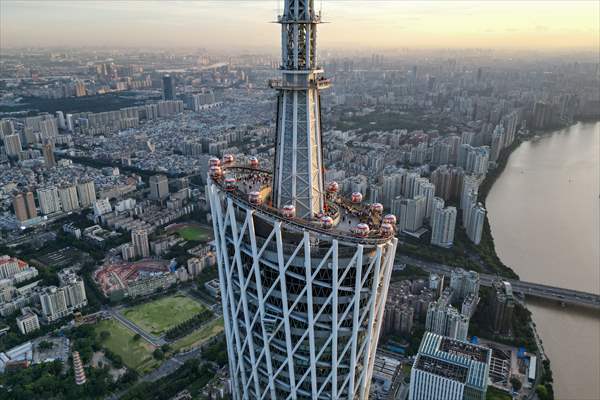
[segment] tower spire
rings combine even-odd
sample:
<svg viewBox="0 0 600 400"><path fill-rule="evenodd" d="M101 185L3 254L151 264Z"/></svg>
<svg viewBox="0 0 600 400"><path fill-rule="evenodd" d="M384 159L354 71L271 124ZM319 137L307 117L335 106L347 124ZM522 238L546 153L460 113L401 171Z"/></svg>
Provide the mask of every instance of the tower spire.
<svg viewBox="0 0 600 400"><path fill-rule="evenodd" d="M317 26L320 22L320 15L314 10L314 0L285 0L284 13L277 18L282 30L281 79L271 81L270 86L278 90L277 127L276 134L276 154L274 162L273 197L274 206L281 208L285 205L294 205L299 216L307 218L323 211L324 202L323 163L321 140L320 99L319 90L329 86L329 81L323 78L317 63Z"/></svg>

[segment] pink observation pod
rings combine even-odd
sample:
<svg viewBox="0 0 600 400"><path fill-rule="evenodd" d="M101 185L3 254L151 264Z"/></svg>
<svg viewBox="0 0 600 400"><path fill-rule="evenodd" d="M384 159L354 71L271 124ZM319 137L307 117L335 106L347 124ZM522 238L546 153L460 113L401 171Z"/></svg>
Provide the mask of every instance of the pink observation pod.
<svg viewBox="0 0 600 400"><path fill-rule="evenodd" d="M327 187L327 191L330 193L337 193L339 189L339 186L337 182L335 181L333 181L329 183Z"/></svg>
<svg viewBox="0 0 600 400"><path fill-rule="evenodd" d="M234 162L234 156L231 154L225 154L223 158L223 162L226 164L229 164Z"/></svg>
<svg viewBox="0 0 600 400"><path fill-rule="evenodd" d="M383 223L380 227L380 232L382 236L387 237L393 235L394 231L394 229L392 225L387 223Z"/></svg>
<svg viewBox="0 0 600 400"><path fill-rule="evenodd" d="M282 209L282 215L287 218L291 218L295 217L296 211L296 210L295 206L291 205L284 205Z"/></svg>
<svg viewBox="0 0 600 400"><path fill-rule="evenodd" d="M357 204L361 203L363 198L362 194L359 192L354 192L353 194L352 192L351 199L352 203Z"/></svg>
<svg viewBox="0 0 600 400"><path fill-rule="evenodd" d="M210 175L212 179L220 178L222 175L222 171L220 167L218 166L212 166L210 169Z"/></svg>
<svg viewBox="0 0 600 400"><path fill-rule="evenodd" d="M254 192L250 192L248 196L249 202L252 204L260 204L261 202L260 193L256 191L252 191Z"/></svg>
<svg viewBox="0 0 600 400"><path fill-rule="evenodd" d="M380 203L372 203L370 207L371 211L378 213L382 213L384 208L382 204Z"/></svg>
<svg viewBox="0 0 600 400"><path fill-rule="evenodd" d="M392 214L388 214L384 216L383 221L384 224L388 224L392 226L393 227L395 227L397 220L396 221L396 216Z"/></svg>
<svg viewBox="0 0 600 400"><path fill-rule="evenodd" d="M333 218L329 216L326 215L321 217L321 221L322 227L326 229L330 229L333 225Z"/></svg>
<svg viewBox="0 0 600 400"><path fill-rule="evenodd" d="M364 223L358 223L354 229L354 231L355 235L359 237L366 237L369 233L370 229L368 225Z"/></svg>
<svg viewBox="0 0 600 400"><path fill-rule="evenodd" d="M232 177L230 177L225 179L225 189L228 191L232 191L236 189L236 179Z"/></svg>
<svg viewBox="0 0 600 400"><path fill-rule="evenodd" d="M221 162L218 158L214 157L211 157L209 160L209 166L211 167L216 166L220 166Z"/></svg>
<svg viewBox="0 0 600 400"><path fill-rule="evenodd" d="M259 162L257 158L255 157L251 157L249 161L250 167L255 168L257 168L259 166Z"/></svg>

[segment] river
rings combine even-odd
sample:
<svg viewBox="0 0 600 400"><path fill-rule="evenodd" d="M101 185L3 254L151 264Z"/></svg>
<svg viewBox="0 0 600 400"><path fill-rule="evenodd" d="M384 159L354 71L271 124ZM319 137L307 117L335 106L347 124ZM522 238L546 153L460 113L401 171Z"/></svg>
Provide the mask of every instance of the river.
<svg viewBox="0 0 600 400"><path fill-rule="evenodd" d="M503 262L514 270L523 280L596 293L600 293L600 211L600 122L592 123L580 123L544 136L540 140L523 142L510 156L506 168L494 184L486 200L488 216L498 255ZM564 308L547 302L530 300L528 304L552 366L556 398L563 400L600 400L600 312L569 307Z"/></svg>

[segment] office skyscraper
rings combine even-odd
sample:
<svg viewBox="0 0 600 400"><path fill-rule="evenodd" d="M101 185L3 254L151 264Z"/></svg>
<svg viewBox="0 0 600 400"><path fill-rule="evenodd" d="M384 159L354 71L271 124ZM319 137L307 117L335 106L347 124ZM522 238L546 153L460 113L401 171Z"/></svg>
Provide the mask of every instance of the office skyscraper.
<svg viewBox="0 0 600 400"><path fill-rule="evenodd" d="M236 165L231 156L212 160L207 192L211 207L216 246L233 399L361 399L367 399L397 241L393 236L393 216L382 216L380 208L363 205L360 192L345 200L337 193L338 185L333 181L325 188L323 177L319 91L330 84L318 68L316 48L316 28L321 19L314 9L313 0L285 0L284 14L279 17L282 29L282 79L269 82L278 92L278 104L274 172L259 169L259 160L251 159L249 165ZM372 213L370 225L359 219L364 214Z"/></svg>
<svg viewBox="0 0 600 400"><path fill-rule="evenodd" d="M163 99L166 100L175 100L175 96L176 92L174 78L170 75L164 75L162 79L163 85Z"/></svg>
<svg viewBox="0 0 600 400"><path fill-rule="evenodd" d="M422 340L419 351L415 359L411 373L409 393L408 400L485 400L487 390L491 360L491 350L483 347L456 340L429 332L426 332Z"/></svg>

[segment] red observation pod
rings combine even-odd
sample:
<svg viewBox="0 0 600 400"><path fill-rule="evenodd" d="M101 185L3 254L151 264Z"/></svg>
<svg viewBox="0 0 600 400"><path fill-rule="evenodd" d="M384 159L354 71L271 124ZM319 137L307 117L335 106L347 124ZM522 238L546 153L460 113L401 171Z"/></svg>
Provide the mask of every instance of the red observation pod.
<svg viewBox="0 0 600 400"><path fill-rule="evenodd" d="M396 216L392 214L388 214L386 215L385 215L382 222L385 224L389 224L393 227L395 227L397 220L396 221Z"/></svg>
<svg viewBox="0 0 600 400"><path fill-rule="evenodd" d="M392 225L388 223L382 223L380 227L380 232L382 236L387 237L388 237L394 234L394 229Z"/></svg>
<svg viewBox="0 0 600 400"><path fill-rule="evenodd" d="M329 183L327 187L327 192L332 193L337 193L339 189L339 186L337 182L335 181L333 181Z"/></svg>
<svg viewBox="0 0 600 400"><path fill-rule="evenodd" d="M291 218L295 217L296 211L295 206L291 205L284 205L282 209L282 215L287 218Z"/></svg>
<svg viewBox="0 0 600 400"><path fill-rule="evenodd" d="M352 192L351 199L352 203L357 204L361 203L362 201L363 196L362 195L360 192L354 192L353 194Z"/></svg>
<svg viewBox="0 0 600 400"><path fill-rule="evenodd" d="M214 157L211 157L209 160L209 166L211 167L216 166L220 166L221 162L218 158Z"/></svg>
<svg viewBox="0 0 600 400"><path fill-rule="evenodd" d="M383 211L383 205L380 203L373 203L370 208L371 208L371 211L377 213L382 213Z"/></svg>
<svg viewBox="0 0 600 400"><path fill-rule="evenodd" d="M254 192L250 192L248 196L249 202L252 204L260 204L261 202L260 193L256 191L252 191Z"/></svg>
<svg viewBox="0 0 600 400"><path fill-rule="evenodd" d="M368 236L370 229L368 225L364 223L358 223L354 229L354 231L355 235L359 237L364 237Z"/></svg>
<svg viewBox="0 0 600 400"><path fill-rule="evenodd" d="M231 154L225 154L223 158L223 162L226 164L230 164L234 162L234 156Z"/></svg>
<svg viewBox="0 0 600 400"><path fill-rule="evenodd" d="M329 216L326 215L321 217L321 223L323 228L328 229L332 228L333 224L333 218Z"/></svg>
<svg viewBox="0 0 600 400"><path fill-rule="evenodd" d="M251 157L249 161L250 167L255 168L257 168L259 166L259 162L257 158L255 157Z"/></svg>
<svg viewBox="0 0 600 400"><path fill-rule="evenodd" d="M211 166L210 170L210 174L211 178L216 179L221 177L222 175L222 171L220 167L218 166Z"/></svg>
<svg viewBox="0 0 600 400"><path fill-rule="evenodd" d="M225 179L225 189L228 191L232 191L236 189L236 179L232 177L230 177Z"/></svg>

